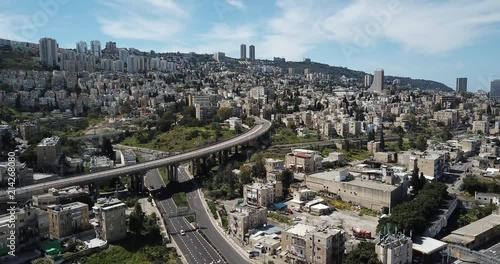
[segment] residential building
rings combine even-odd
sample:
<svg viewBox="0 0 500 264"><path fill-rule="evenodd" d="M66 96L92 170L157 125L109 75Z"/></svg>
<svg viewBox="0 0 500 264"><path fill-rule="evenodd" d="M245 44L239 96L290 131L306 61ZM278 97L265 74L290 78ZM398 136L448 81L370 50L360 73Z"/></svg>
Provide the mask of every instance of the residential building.
<svg viewBox="0 0 500 264"><path fill-rule="evenodd" d="M383 90L384 86L384 70L382 69L377 69L374 74L374 78L372 83L369 89L367 90L375 92L380 92Z"/></svg>
<svg viewBox="0 0 500 264"><path fill-rule="evenodd" d="M38 216L36 208L27 206L21 208L17 208L11 212L0 216L0 252L5 254L12 249L7 247L12 240L15 244L15 253L18 254L25 251L35 249L38 247L40 239L38 225ZM11 235L13 230L15 239L13 240L8 239Z"/></svg>
<svg viewBox="0 0 500 264"><path fill-rule="evenodd" d="M84 231L90 228L89 218L89 214L88 205L80 202L69 203L71 204L61 205L53 205L47 206L47 209L49 217L49 230L51 239L58 239L62 238L67 237L78 232Z"/></svg>
<svg viewBox="0 0 500 264"><path fill-rule="evenodd" d="M371 85L373 81L373 76L370 74L366 74L364 77L364 87L369 88Z"/></svg>
<svg viewBox="0 0 500 264"><path fill-rule="evenodd" d="M463 93L467 92L467 78L457 78L456 83L456 92L459 93Z"/></svg>
<svg viewBox="0 0 500 264"><path fill-rule="evenodd" d="M375 250L382 264L411 264L413 260L412 257L412 249L413 243L410 237L407 237L403 234L390 234L385 236L379 241L376 243Z"/></svg>
<svg viewBox="0 0 500 264"><path fill-rule="evenodd" d="M498 206L500 206L500 195L492 193L483 193L475 192L475 200L479 202L484 204L488 204L492 203Z"/></svg>
<svg viewBox="0 0 500 264"><path fill-rule="evenodd" d="M326 264L339 264L343 263L343 258L345 246L344 232L338 229L326 227L317 227L299 223L284 230L281 234L281 249L289 263L303 263Z"/></svg>
<svg viewBox="0 0 500 264"><path fill-rule="evenodd" d="M266 171L269 172L277 170L283 170L285 165L283 160L274 159L270 158L264 159Z"/></svg>
<svg viewBox="0 0 500 264"><path fill-rule="evenodd" d="M243 191L244 200L247 204L251 205L265 207L271 206L275 201L275 188L272 184L262 183L254 183L245 185L244 184ZM281 190L282 192L282 187Z"/></svg>
<svg viewBox="0 0 500 264"><path fill-rule="evenodd" d="M196 118L200 120L205 120L213 118L216 114L217 113L217 109L215 106L207 105L201 105L197 104L195 105L196 113Z"/></svg>
<svg viewBox="0 0 500 264"><path fill-rule="evenodd" d="M223 52L216 52L214 55L214 59L218 62L220 63L221 62L225 59L225 53Z"/></svg>
<svg viewBox="0 0 500 264"><path fill-rule="evenodd" d="M62 153L61 150L61 140L57 135L52 137L43 139L37 146L37 162L39 168L50 167L58 164Z"/></svg>
<svg viewBox="0 0 500 264"><path fill-rule="evenodd" d="M47 38L41 38L39 42L39 49L40 59L43 64L49 67L55 67L57 63L57 57L58 45L56 40L55 39Z"/></svg>
<svg viewBox="0 0 500 264"><path fill-rule="evenodd" d="M255 60L255 47L254 45L250 45L249 48L249 59L253 61Z"/></svg>
<svg viewBox="0 0 500 264"><path fill-rule="evenodd" d="M107 52L115 52L117 48L116 43L117 42L110 41L108 42L106 42L106 44L105 48Z"/></svg>
<svg viewBox="0 0 500 264"><path fill-rule="evenodd" d="M489 126L487 121L473 121L472 125L472 132L476 134L489 134Z"/></svg>
<svg viewBox="0 0 500 264"><path fill-rule="evenodd" d="M102 54L101 51L101 45L100 41L96 40L92 40L90 43L91 49L91 54L96 58L100 58Z"/></svg>
<svg viewBox="0 0 500 264"><path fill-rule="evenodd" d="M230 117L229 119L225 120L225 123L227 123L229 127L230 130L236 130L242 126L242 119L238 117Z"/></svg>
<svg viewBox="0 0 500 264"><path fill-rule="evenodd" d="M267 223L267 208L263 207L245 206L236 206L232 211L228 213L229 227L228 233L236 237L241 241L248 242L249 232L252 229L259 228L263 226Z"/></svg>
<svg viewBox="0 0 500 264"><path fill-rule="evenodd" d="M89 192L82 188L78 187L67 187L69 188L58 189L52 188L48 190L48 193L41 194L32 196L33 206L34 206L43 210L46 210L48 206L53 205L66 204L77 201L83 202L87 202L90 198L89 197Z"/></svg>
<svg viewBox="0 0 500 264"><path fill-rule="evenodd" d="M490 91L490 98L494 100L500 100L500 80L494 80L491 82Z"/></svg>
<svg viewBox="0 0 500 264"><path fill-rule="evenodd" d="M80 41L76 43L76 52L79 53L87 54L88 50L87 43L84 41Z"/></svg>
<svg viewBox="0 0 500 264"><path fill-rule="evenodd" d="M458 120L458 111L453 109L445 109L447 110L443 110L435 112L434 113L433 117L437 122L441 122L444 123L445 126L448 126L457 124Z"/></svg>
<svg viewBox="0 0 500 264"><path fill-rule="evenodd" d="M241 44L240 49L240 59L245 60L246 58L246 44Z"/></svg>
<svg viewBox="0 0 500 264"><path fill-rule="evenodd" d="M118 199L114 198L99 198L93 207L93 211L95 215L95 220L96 220L93 224L96 231L97 238L110 242L121 240L127 236L127 231L126 216L125 212L127 207L123 202Z"/></svg>
<svg viewBox="0 0 500 264"><path fill-rule="evenodd" d="M295 150L291 153L288 153L285 157L285 167L288 168L294 172L299 173L303 173L308 174L316 172L322 168L322 158L320 154L315 152L309 152L305 150Z"/></svg>
<svg viewBox="0 0 500 264"><path fill-rule="evenodd" d="M140 57L133 55L131 55L127 57L127 72L130 73L138 73L139 71L139 61Z"/></svg>
<svg viewBox="0 0 500 264"><path fill-rule="evenodd" d="M129 54L127 50L128 49L121 48L123 49L119 49L119 60L123 63L127 63Z"/></svg>
<svg viewBox="0 0 500 264"><path fill-rule="evenodd" d="M107 170L115 168L114 167L114 161L104 156L93 156L90 161L90 171L93 173Z"/></svg>
<svg viewBox="0 0 500 264"><path fill-rule="evenodd" d="M417 165L419 172L423 174L428 180L439 179L443 175L444 169L446 165L446 156L442 154L437 152L433 152L426 155L417 156Z"/></svg>

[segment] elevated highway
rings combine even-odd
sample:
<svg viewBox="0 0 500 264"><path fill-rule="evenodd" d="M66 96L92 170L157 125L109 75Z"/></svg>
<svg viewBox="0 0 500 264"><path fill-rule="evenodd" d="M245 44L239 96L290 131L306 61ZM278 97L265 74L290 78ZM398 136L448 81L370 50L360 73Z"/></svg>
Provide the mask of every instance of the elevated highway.
<svg viewBox="0 0 500 264"><path fill-rule="evenodd" d="M37 184L21 187L15 189L15 194L4 190L0 191L0 201L7 201L10 195L14 196L16 200L31 198L31 195L41 193L51 188L59 189L71 186L94 184L124 175L131 175L144 174L148 171L154 169L167 166L174 166L187 161L191 161L196 159L205 157L213 153L222 152L246 143L253 140L257 139L267 133L271 127L271 122L264 120L258 120L252 129L243 134L228 140L206 147L194 150L184 153L134 165L88 174Z"/></svg>

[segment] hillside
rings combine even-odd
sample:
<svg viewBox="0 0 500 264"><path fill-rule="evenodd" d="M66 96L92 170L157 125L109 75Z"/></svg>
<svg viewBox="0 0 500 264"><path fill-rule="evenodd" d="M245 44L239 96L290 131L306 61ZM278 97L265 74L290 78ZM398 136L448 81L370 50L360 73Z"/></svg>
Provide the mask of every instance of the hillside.
<svg viewBox="0 0 500 264"><path fill-rule="evenodd" d="M276 63L276 65L281 67L285 70L291 67L294 68L295 72L303 72L305 68L309 68L310 72L319 72L332 75L333 78L337 80L341 77L344 76L348 78L356 78L359 82L363 82L366 73L362 71L358 71L349 69L344 67L340 67L332 66L325 64L313 62L309 63L301 62L286 62L284 63ZM400 79L401 88L410 84L413 89L418 88L426 90L449 91L453 91L453 89L442 83L430 80L414 79L407 77L389 76L385 76L385 81L391 84L394 79ZM373 72L369 73L373 75Z"/></svg>

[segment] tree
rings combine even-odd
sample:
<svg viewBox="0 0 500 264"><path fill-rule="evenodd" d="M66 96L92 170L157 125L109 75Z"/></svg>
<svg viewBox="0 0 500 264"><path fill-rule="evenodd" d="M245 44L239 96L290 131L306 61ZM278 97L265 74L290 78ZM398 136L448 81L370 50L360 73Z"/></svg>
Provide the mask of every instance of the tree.
<svg viewBox="0 0 500 264"><path fill-rule="evenodd" d="M120 109L120 113L123 115L128 115L132 112L132 108L130 104L131 103L127 101L127 102L124 103Z"/></svg>
<svg viewBox="0 0 500 264"><path fill-rule="evenodd" d="M382 263L379 260L377 255L375 251L375 244L370 242L361 242L358 246L353 249L347 256L345 260L345 264L357 264L361 263L372 264L378 264Z"/></svg>
<svg viewBox="0 0 500 264"><path fill-rule="evenodd" d="M221 121L223 121L231 117L232 115L232 108L226 107L222 107L218 109L217 114L217 115Z"/></svg>
<svg viewBox="0 0 500 264"><path fill-rule="evenodd" d="M403 142L403 137L400 135L399 134L398 141L398 146L399 150L403 150L404 140Z"/></svg>
<svg viewBox="0 0 500 264"><path fill-rule="evenodd" d="M266 174L267 174L264 161L263 159L258 159L253 166L253 168L254 176L257 178L262 179L266 178Z"/></svg>
<svg viewBox="0 0 500 264"><path fill-rule="evenodd" d="M416 140L415 142L415 146L417 149L421 151L425 151L427 148L427 138L423 135L418 135Z"/></svg>
<svg viewBox="0 0 500 264"><path fill-rule="evenodd" d="M385 142L384 135L383 126L380 132L380 136L379 145L381 150L384 151L385 149Z"/></svg>
<svg viewBox="0 0 500 264"><path fill-rule="evenodd" d="M375 141L375 132L372 128L368 133L367 138L368 136L368 141Z"/></svg>
<svg viewBox="0 0 500 264"><path fill-rule="evenodd" d="M282 171L282 181L284 193L285 196L288 195L290 186L294 178L293 172L289 169L288 168Z"/></svg>
<svg viewBox="0 0 500 264"><path fill-rule="evenodd" d="M109 138L103 138L103 142L101 146L101 154L107 157L112 160L114 160L115 156L114 158L115 155L112 144Z"/></svg>
<svg viewBox="0 0 500 264"><path fill-rule="evenodd" d="M412 177L410 181L410 185L412 186L414 195L415 194L419 194L417 193L422 189L418 188L420 187L419 178L419 168L417 167L416 166L412 173Z"/></svg>
<svg viewBox="0 0 500 264"><path fill-rule="evenodd" d="M140 204L140 203L137 202L134 207L134 211L130 214L129 219L129 230L136 235L141 235L142 229L143 227L144 213Z"/></svg>

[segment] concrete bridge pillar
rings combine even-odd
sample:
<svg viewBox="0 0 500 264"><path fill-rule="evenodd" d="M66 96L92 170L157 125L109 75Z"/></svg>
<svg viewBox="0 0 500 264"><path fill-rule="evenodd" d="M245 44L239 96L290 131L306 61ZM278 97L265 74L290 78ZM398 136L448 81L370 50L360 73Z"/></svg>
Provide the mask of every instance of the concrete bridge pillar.
<svg viewBox="0 0 500 264"><path fill-rule="evenodd" d="M135 190L136 191L143 191L144 189L144 176L142 173L138 173L138 174L131 175L131 189Z"/></svg>
<svg viewBox="0 0 500 264"><path fill-rule="evenodd" d="M92 201L95 202L96 202L99 197L100 193L99 190L99 186L96 182L88 184L89 193L90 193Z"/></svg>
<svg viewBox="0 0 500 264"><path fill-rule="evenodd" d="M224 161L228 161L227 160L229 157L229 150L225 150L223 151Z"/></svg>
<svg viewBox="0 0 500 264"><path fill-rule="evenodd" d="M223 164L223 152L221 151L217 153L218 157L218 164L221 165Z"/></svg>
<svg viewBox="0 0 500 264"><path fill-rule="evenodd" d="M238 154L238 146L237 144L234 148L234 154Z"/></svg>
<svg viewBox="0 0 500 264"><path fill-rule="evenodd" d="M174 182L178 182L178 165L169 165L167 169L168 177L169 181Z"/></svg>

